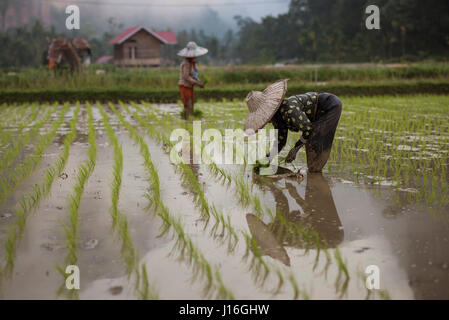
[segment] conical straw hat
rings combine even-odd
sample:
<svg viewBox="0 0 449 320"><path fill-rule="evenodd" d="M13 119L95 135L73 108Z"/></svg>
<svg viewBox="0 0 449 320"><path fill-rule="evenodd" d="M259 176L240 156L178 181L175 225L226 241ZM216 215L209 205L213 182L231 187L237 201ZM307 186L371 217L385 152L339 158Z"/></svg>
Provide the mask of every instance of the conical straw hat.
<svg viewBox="0 0 449 320"><path fill-rule="evenodd" d="M206 54L207 52L208 54L208 49L201 47L200 47L194 42L192 41L188 43L187 46L180 51L178 52L178 56L180 56L188 58L193 58L201 56Z"/></svg>
<svg viewBox="0 0 449 320"><path fill-rule="evenodd" d="M249 113L245 121L245 131L251 128L255 132L265 126L269 122L276 112L282 102L287 89L287 79L276 82L267 87L263 92L257 91L252 91L246 96L246 101L249 111Z"/></svg>

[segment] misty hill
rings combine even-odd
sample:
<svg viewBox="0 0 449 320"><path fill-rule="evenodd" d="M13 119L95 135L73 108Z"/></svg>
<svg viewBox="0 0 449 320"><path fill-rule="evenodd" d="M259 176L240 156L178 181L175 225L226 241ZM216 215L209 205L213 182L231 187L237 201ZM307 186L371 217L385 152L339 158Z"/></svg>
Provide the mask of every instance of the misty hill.
<svg viewBox="0 0 449 320"><path fill-rule="evenodd" d="M108 20L112 18L116 25L122 25L118 29L124 30L129 27L137 25L142 25L150 28L154 30L169 30L177 32L184 30L203 30L206 35L214 35L220 39L230 29L235 31L237 27L231 18L225 21L217 11L209 7L179 8L139 7L125 6L121 7L90 5L79 5L81 14L81 25L90 30L88 32L81 30L82 33L92 33L97 35L101 35L105 32L111 32L111 26ZM63 8L54 8L53 13L54 26L64 26L66 16ZM92 8L101 8L101 10L92 10ZM116 32L121 30L113 30Z"/></svg>

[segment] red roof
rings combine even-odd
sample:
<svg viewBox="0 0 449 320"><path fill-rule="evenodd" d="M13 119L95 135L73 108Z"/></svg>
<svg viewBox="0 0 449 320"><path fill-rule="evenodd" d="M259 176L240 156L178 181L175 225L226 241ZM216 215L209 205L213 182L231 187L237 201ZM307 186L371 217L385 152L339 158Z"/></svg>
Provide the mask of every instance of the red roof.
<svg viewBox="0 0 449 320"><path fill-rule="evenodd" d="M163 43L166 44L173 44L177 43L176 35L172 32L154 32L151 30L145 27L141 26L135 26L125 30L124 32L118 35L108 42L110 44L120 44L122 43L129 38L142 29L152 35Z"/></svg>
<svg viewBox="0 0 449 320"><path fill-rule="evenodd" d="M175 44L177 43L177 39L175 33L170 31L163 31L161 32L154 32L157 34L162 38L166 40L168 44Z"/></svg>
<svg viewBox="0 0 449 320"><path fill-rule="evenodd" d="M122 33L118 35L111 40L110 39L109 44L117 44L121 43L128 38L133 34L137 32L137 30L141 28L140 26L137 26L126 29L123 33Z"/></svg>

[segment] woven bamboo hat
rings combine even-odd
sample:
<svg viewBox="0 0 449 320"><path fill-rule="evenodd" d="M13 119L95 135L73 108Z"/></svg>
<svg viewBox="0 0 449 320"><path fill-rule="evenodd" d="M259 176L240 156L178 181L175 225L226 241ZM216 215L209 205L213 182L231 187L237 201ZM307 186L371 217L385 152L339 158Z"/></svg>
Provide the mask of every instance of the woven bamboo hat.
<svg viewBox="0 0 449 320"><path fill-rule="evenodd" d="M251 128L255 132L265 126L272 118L278 109L282 101L287 90L287 79L283 80L280 80L267 87L263 92L257 91L252 91L246 96L246 101L249 111L249 113L245 121L245 131Z"/></svg>
<svg viewBox="0 0 449 320"><path fill-rule="evenodd" d="M204 55L208 53L208 49L201 47L198 46L195 42L191 41L192 42L188 42L187 46L180 51L178 52L178 56L189 58L193 58L198 57Z"/></svg>

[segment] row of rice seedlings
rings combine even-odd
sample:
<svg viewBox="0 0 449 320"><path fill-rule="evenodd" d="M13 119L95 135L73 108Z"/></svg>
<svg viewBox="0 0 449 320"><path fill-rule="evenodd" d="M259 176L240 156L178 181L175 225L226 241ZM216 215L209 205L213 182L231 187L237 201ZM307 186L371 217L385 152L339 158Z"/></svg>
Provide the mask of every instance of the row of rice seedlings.
<svg viewBox="0 0 449 320"><path fill-rule="evenodd" d="M0 133L1 131L0 140L0 148L5 149L5 151L1 150L2 157L7 158L7 154L12 151L9 150L14 147L14 143L18 143L16 141L17 137L21 137L23 129L31 123L30 118L37 116L39 111L35 102L31 107L32 111L28 117L21 121L16 124L15 119L8 121L4 120L5 123L0 123ZM17 107L25 114L25 108Z"/></svg>
<svg viewBox="0 0 449 320"><path fill-rule="evenodd" d="M129 233L128 222L126 217L119 209L119 205L120 191L122 182L123 162L123 156L122 149L112 127L109 123L107 115L100 103L96 104L102 116L104 125L110 142L113 147L114 153L113 178L111 184L111 196L112 202L110 210L114 229L118 229L118 234L122 242L122 247L121 252L126 264L128 273L130 274L137 260L137 256Z"/></svg>
<svg viewBox="0 0 449 320"><path fill-rule="evenodd" d="M4 177L0 183L0 203L3 203L8 195L12 193L34 170L41 161L45 151L54 139L57 133L59 128L64 121L64 117L68 109L67 103L62 109L57 120L53 121L51 129L44 135L40 135L38 140L36 143L33 151L23 162L12 169L6 177Z"/></svg>
<svg viewBox="0 0 449 320"><path fill-rule="evenodd" d="M161 234L167 233L170 229L173 230L173 235L177 238L173 249L181 253L181 257L192 268L194 281L200 275L206 279L203 296L211 296L215 291L217 299L234 299L234 295L224 284L221 279L221 275L217 266L211 265L204 255L195 245L191 237L185 231L181 220L172 215L163 202L161 195L159 184L159 177L156 169L151 159L150 153L147 144L134 127L125 120L123 116L116 109L113 104L109 104L110 108L118 117L123 126L127 129L131 138L139 145L141 154L144 160L144 166L147 171L148 179L151 187L151 191L147 192L146 196L149 200L154 211L163 221L163 229Z"/></svg>
<svg viewBox="0 0 449 320"><path fill-rule="evenodd" d="M5 116L10 115L12 110L13 110L13 105L9 105L5 102L0 105L0 118L4 119L2 118ZM1 125L1 121L0 119L0 123Z"/></svg>
<svg viewBox="0 0 449 320"><path fill-rule="evenodd" d="M62 174L68 159L71 145L76 136L76 125L78 121L78 116L80 108L78 103L74 111L74 115L70 123L70 131L65 137L62 151L60 153L58 158L52 166L48 167L45 171L43 180L41 184L36 184L31 192L23 196L19 202L19 206L16 210L16 223L10 230L4 245L6 252L6 264L2 269L6 271L12 271L18 243L22 237L25 229L25 224L28 216L38 208L42 199L49 195L55 178Z"/></svg>
<svg viewBox="0 0 449 320"><path fill-rule="evenodd" d="M249 253L252 252L251 259L249 263L249 270L253 275L253 279L259 286L263 286L271 270L273 270L278 279L278 286L272 291L274 295L280 292L281 287L284 283L284 277L279 267L275 266L270 266L265 262L254 238L244 230L239 230L245 239L246 247L246 251L242 261L248 261ZM294 299L298 299L300 290L298 289L298 285L293 275L289 275L288 280L294 289ZM256 202L255 206L261 208L260 201L257 196L249 198ZM170 122L173 122L173 118L169 115L166 116L171 120L163 125L170 127ZM159 135L162 136L166 144L170 143L166 137L159 131ZM138 113L134 113L134 118L139 119ZM158 117L153 117L153 121L159 121ZM148 125L144 122L140 122L145 126ZM231 224L229 220L229 226L234 229ZM142 113L143 110L136 105ZM247 184L243 185L247 188ZM230 177L232 175L226 174ZM150 105L149 107L154 110Z"/></svg>
<svg viewBox="0 0 449 320"><path fill-rule="evenodd" d="M175 170L181 177L186 185L192 186L191 187L196 204L200 206L202 210L208 214L205 219L205 229L207 226L211 215L214 219L214 224L210 230L210 234L214 236L214 238L228 244L228 252L232 252L235 248L238 241L238 237L237 233L232 226L230 222L230 217L225 217L224 214L213 205L208 203L202 187L201 186L191 168L187 164L181 163L175 167ZM166 145L173 147L172 143L162 131L158 131L152 126L142 119L142 118L137 112L133 112L132 114L142 127L146 128L148 133L154 138L158 139ZM127 112L132 113L127 106L123 104L123 107ZM138 109L143 112L139 105L132 104ZM155 116L152 120L159 121ZM221 224L221 230L218 229ZM218 237L216 235L225 235Z"/></svg>
<svg viewBox="0 0 449 320"><path fill-rule="evenodd" d="M7 145L11 142L13 135L14 131L10 128L17 125L19 130L23 125L24 123L29 122L29 118L32 118L35 112L39 112L39 109L37 107L37 103L33 103L31 106L27 106L23 105L16 107L6 114L1 116L0 125L0 132L2 133L0 136L0 146L3 147ZM30 111L28 116L27 112Z"/></svg>
<svg viewBox="0 0 449 320"><path fill-rule="evenodd" d="M7 106L2 113L0 117L0 127L7 127L12 125L16 125L19 121L22 121L26 119L26 115L30 110L30 106L25 104L20 105L12 104L11 105L7 105ZM33 102L32 106L36 106L38 104ZM6 103L4 103L3 106L6 106Z"/></svg>
<svg viewBox="0 0 449 320"><path fill-rule="evenodd" d="M85 186L94 169L96 163L97 151L95 136L95 130L93 122L92 108L90 104L87 105L88 143L89 143L88 158L84 163L79 166L73 192L68 200L69 214L69 224L63 225L66 237L66 245L68 252L65 261L67 265L76 265L78 258L77 254L79 233L79 209ZM77 290L69 290L68 294L70 298L78 298ZM64 271L64 268L57 266L57 268L65 279L67 276Z"/></svg>
<svg viewBox="0 0 449 320"><path fill-rule="evenodd" d="M39 111L36 107L34 111L30 116L29 120L25 122L20 123L15 137L11 137L11 141L10 145L7 150L2 156L4 161L0 163L0 172L2 172L8 168L14 163L26 146L30 143L32 139L38 137L41 129L50 119L51 115L56 111L56 106L52 107L54 108L48 110L46 114L40 119L34 125L31 129L23 133L23 129L27 127L31 123L35 120L39 112Z"/></svg>

